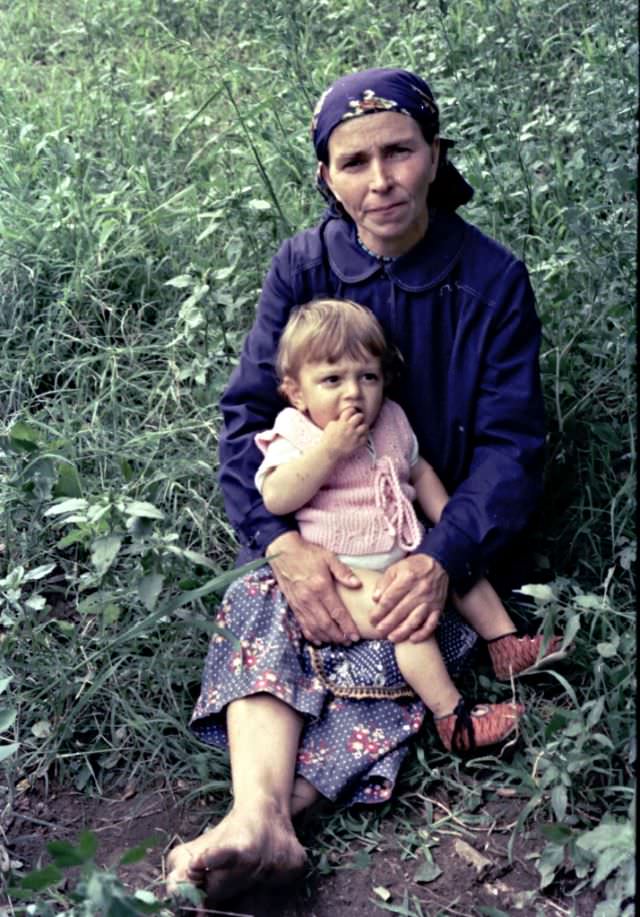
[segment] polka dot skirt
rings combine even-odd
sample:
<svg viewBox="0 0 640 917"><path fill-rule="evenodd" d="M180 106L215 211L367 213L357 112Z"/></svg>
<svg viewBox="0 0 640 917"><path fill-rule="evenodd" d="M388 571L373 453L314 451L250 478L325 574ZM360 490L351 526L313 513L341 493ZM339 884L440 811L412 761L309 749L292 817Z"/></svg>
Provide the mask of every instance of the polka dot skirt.
<svg viewBox="0 0 640 917"><path fill-rule="evenodd" d="M421 728L426 709L405 684L396 664L393 645L387 641L361 641L351 647L327 646L320 649L320 676L317 657L303 639L295 619L278 588L268 565L234 582L226 592L215 621L221 631L213 633L205 663L200 695L191 719L191 729L206 744L227 745L224 708L233 700L265 691L285 702L305 717L297 761L296 773L304 777L325 797L347 803L379 803L389 799L410 738ZM453 610L443 615L436 635L446 664L454 676L464 668L475 645L476 636ZM391 697L380 696L387 690Z"/></svg>

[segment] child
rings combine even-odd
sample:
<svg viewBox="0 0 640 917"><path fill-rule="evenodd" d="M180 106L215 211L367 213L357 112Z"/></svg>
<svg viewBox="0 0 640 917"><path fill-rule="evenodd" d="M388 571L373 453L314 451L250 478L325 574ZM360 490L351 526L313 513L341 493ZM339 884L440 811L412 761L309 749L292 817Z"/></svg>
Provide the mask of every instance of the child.
<svg viewBox="0 0 640 917"><path fill-rule="evenodd" d="M411 503L416 496L427 518L437 523L449 497L433 469L418 453L417 441L401 408L383 395L391 358L382 329L370 310L349 301L319 300L295 309L279 342L277 361L280 389L291 405L279 414L272 429L255 437L265 457L255 477L266 507L277 516L295 512L302 537L333 551L355 571L363 586L356 590L336 586L363 639L381 639L370 618L375 606L377 583L385 569L417 547L424 533ZM449 676L434 636L419 643L406 641L395 644L396 661L404 678L432 712L440 739L447 749L465 750L500 742L516 729L523 705L508 703L477 705L470 710ZM537 667L543 638L517 637L515 625L488 580L481 580L462 598L454 597L456 608L481 637L487 640L496 676L504 681ZM558 638L552 638L544 661L557 657Z"/></svg>

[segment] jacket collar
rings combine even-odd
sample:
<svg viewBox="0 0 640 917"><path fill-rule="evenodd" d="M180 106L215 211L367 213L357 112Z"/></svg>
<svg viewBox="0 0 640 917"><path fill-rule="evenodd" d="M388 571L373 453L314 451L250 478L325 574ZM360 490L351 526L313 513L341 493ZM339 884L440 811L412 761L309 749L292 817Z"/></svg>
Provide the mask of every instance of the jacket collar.
<svg viewBox="0 0 640 917"><path fill-rule="evenodd" d="M442 282L461 255L466 233L466 224L457 214L445 211L430 212L429 226L425 235L409 252L389 262L384 262L367 253L358 243L355 223L344 218L330 217L324 225L324 236L331 268L343 282L356 283L365 281L384 268L387 275L400 287L409 292L423 291Z"/></svg>

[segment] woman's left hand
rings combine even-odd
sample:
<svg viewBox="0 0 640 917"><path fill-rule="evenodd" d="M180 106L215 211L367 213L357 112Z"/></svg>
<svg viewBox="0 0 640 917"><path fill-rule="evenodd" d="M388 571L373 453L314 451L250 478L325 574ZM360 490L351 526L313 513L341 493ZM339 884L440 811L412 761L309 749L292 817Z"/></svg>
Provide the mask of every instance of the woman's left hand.
<svg viewBox="0 0 640 917"><path fill-rule="evenodd" d="M381 578L374 594L376 605L371 617L374 625L379 625L380 637L396 642L408 640L413 643L423 641L434 633L447 597L449 578L447 573L437 560L427 554L414 554L402 559L388 568Z"/></svg>

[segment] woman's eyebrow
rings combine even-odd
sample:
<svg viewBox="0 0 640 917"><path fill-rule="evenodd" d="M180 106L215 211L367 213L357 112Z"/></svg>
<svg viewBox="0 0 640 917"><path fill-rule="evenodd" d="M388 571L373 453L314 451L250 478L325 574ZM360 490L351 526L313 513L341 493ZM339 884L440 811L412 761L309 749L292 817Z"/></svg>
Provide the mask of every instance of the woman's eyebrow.
<svg viewBox="0 0 640 917"><path fill-rule="evenodd" d="M367 156L371 148L369 147L354 148L350 150L344 150L339 152L336 157L337 162L347 161L350 159ZM394 140L381 146L380 149L385 152L396 147L410 145L415 139L409 136L405 138L401 137L394 138Z"/></svg>
<svg viewBox="0 0 640 917"><path fill-rule="evenodd" d="M348 160L360 157L365 156L367 152L367 150L363 148L339 152L335 158L339 162L348 161Z"/></svg>

